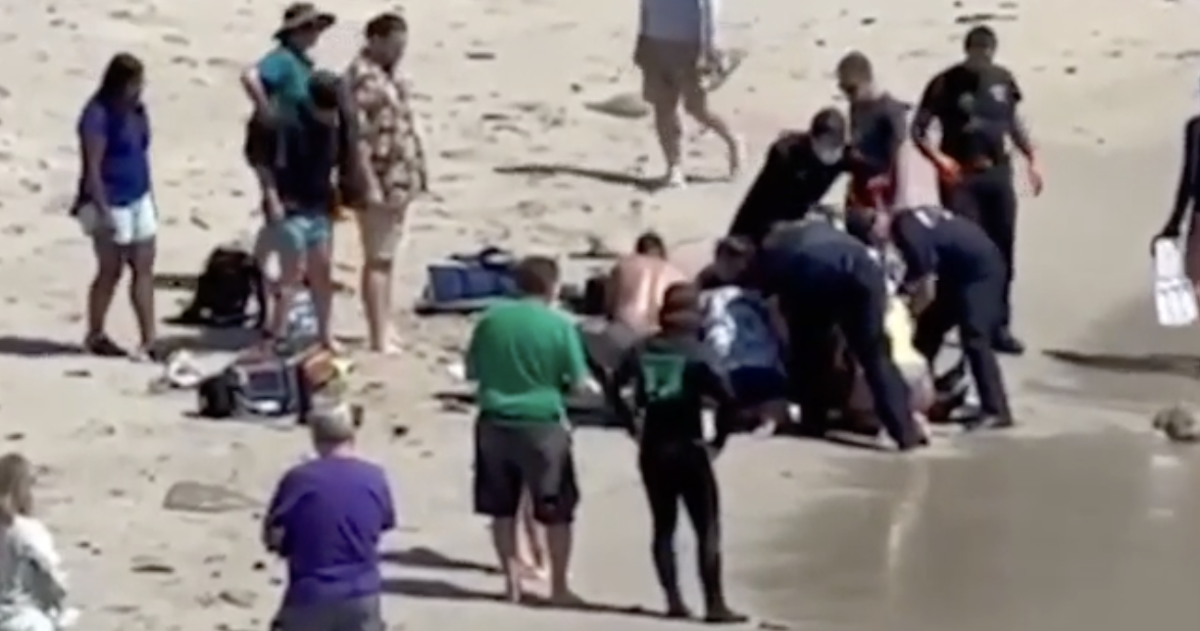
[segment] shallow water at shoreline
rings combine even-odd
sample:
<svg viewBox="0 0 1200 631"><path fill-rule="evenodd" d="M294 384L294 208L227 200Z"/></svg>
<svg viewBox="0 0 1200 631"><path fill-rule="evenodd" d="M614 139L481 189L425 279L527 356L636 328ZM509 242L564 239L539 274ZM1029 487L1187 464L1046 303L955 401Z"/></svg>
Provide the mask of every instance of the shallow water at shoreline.
<svg viewBox="0 0 1200 631"><path fill-rule="evenodd" d="M962 458L869 459L849 461L837 486L844 491L805 509L774 536L748 580L756 595L757 612L809 631L842 630L883 631L1011 631L1016 628L1043 631L1124 631L1152 621L1156 629L1194 628L1200 572L1200 452L1165 444L1154 437L1117 431L1041 439L979 438Z"/></svg>

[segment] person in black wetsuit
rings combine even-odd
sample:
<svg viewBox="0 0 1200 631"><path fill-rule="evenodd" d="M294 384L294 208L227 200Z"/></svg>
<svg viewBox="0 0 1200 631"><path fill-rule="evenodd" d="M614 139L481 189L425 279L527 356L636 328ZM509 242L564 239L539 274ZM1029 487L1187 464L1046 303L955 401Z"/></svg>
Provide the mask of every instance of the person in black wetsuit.
<svg viewBox="0 0 1200 631"><path fill-rule="evenodd" d="M889 221L891 240L905 263L905 276L900 290L909 296L912 309L917 315L913 346L929 361L931 370L948 332L955 327L959 332L959 341L978 391L981 415L966 426L971 430L1004 428L1014 425L1001 367L991 344L993 331L999 317L1006 275L1003 254L979 225L936 207L919 207L893 213Z"/></svg>
<svg viewBox="0 0 1200 631"><path fill-rule="evenodd" d="M876 415L900 450L912 450L927 443L911 416L909 389L892 357L884 323L889 298L884 271L865 245L824 218L819 210L804 219L779 226L765 239L759 256L758 281L764 294L776 298L787 326L790 359L789 371L801 410L801 426L805 434L822 436L830 426L830 414L845 402L827 379L837 351L835 329L839 329L851 354L862 369L873 398Z"/></svg>
<svg viewBox="0 0 1200 631"><path fill-rule="evenodd" d="M798 219L821 200L837 180L849 167L846 156L848 122L843 114L834 108L826 108L816 113L806 132L785 132L770 147L763 165L736 213L728 232L730 236L742 236L749 239L757 246L777 222Z"/></svg>
<svg viewBox="0 0 1200 631"><path fill-rule="evenodd" d="M1011 160L1006 145L1009 138L1026 159L1027 176L1035 195L1041 193L1042 183L1031 138L1017 111L1023 97L1013 73L993 61L998 39L990 28L981 25L969 31L965 40L966 60L936 75L926 86L915 115L911 132L918 149L935 167L941 181L941 205L980 224L1004 255L1008 273L999 323L993 337L993 347L1000 352L1022 354L1025 346L1010 332L1010 292L1013 278L1017 204ZM935 148L929 140L930 123L936 118L942 129L940 147Z"/></svg>
<svg viewBox="0 0 1200 631"><path fill-rule="evenodd" d="M1197 234L1196 217L1196 207L1200 200L1200 115L1189 118L1184 128L1184 153L1176 192L1171 212L1157 237L1175 239L1180 237L1186 223L1189 239ZM1194 284L1200 282L1200 267L1194 262L1198 257L1189 243L1186 256L1186 272Z"/></svg>
<svg viewBox="0 0 1200 631"><path fill-rule="evenodd" d="M854 51L841 58L836 70L838 86L850 103L849 117L851 165L847 201L847 207L890 208L894 203L898 187L900 151L908 136L906 114L907 106L876 86L871 62L863 53Z"/></svg>
<svg viewBox="0 0 1200 631"><path fill-rule="evenodd" d="M608 396L621 422L639 442L639 466L652 513L653 529L652 555L658 578L665 592L668 617L690 617L678 585L674 539L681 500L697 535L699 571L705 597L706 621L716 623L740 623L748 618L731 610L725 600L722 583L719 494L711 460L722 449L735 424L733 392L727 378L701 340L702 319L698 289L691 283L676 283L666 290L660 314L660 332L640 342L624 356L610 384ZM707 438L702 414L704 399L711 399L717 404L715 430ZM632 405L624 391L632 387Z"/></svg>

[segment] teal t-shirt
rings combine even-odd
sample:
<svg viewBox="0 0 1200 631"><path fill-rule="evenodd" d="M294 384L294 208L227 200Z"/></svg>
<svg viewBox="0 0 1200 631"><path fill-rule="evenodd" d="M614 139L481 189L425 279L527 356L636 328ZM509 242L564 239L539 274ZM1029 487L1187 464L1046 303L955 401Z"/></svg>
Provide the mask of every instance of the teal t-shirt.
<svg viewBox="0 0 1200 631"><path fill-rule="evenodd" d="M589 371L580 331L565 314L542 302L531 299L501 301L485 312L472 333L466 360L468 376L476 382L480 417L489 421L507 423L560 423L565 413L564 393L587 377Z"/></svg>
<svg viewBox="0 0 1200 631"><path fill-rule="evenodd" d="M281 45L267 53L257 64L257 73L268 96L276 106L283 117L290 120L294 118L300 107L308 98L308 88L313 69L313 63L301 53Z"/></svg>

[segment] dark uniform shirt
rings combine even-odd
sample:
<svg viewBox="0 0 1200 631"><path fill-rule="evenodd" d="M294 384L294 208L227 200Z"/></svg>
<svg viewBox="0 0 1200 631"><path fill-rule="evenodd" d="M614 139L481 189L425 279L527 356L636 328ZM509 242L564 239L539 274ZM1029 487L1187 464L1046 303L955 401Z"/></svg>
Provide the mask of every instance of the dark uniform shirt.
<svg viewBox="0 0 1200 631"><path fill-rule="evenodd" d="M991 64L978 68L959 63L935 76L924 89L917 111L927 113L939 122L942 130L941 151L961 164L969 166L986 166L1003 164L1009 160L1005 141L1015 128L1017 106L1022 98L1022 93L1012 73L1002 66Z"/></svg>
<svg viewBox="0 0 1200 631"><path fill-rule="evenodd" d="M289 212L322 213L329 212L335 200L334 174L339 170L340 158L347 147L338 127L317 119L306 109L302 109L295 124L280 124L262 148L263 156L269 156L270 166L278 192Z"/></svg>
<svg viewBox="0 0 1200 631"><path fill-rule="evenodd" d="M850 195L852 201L872 206L871 192L866 189L867 180L881 176L896 179L897 156L907 136L906 105L885 94L874 99L852 102L850 106L851 154L850 170L851 174Z"/></svg>
<svg viewBox="0 0 1200 631"><path fill-rule="evenodd" d="M726 374L719 366L718 360L697 335L660 333L645 339L628 351L614 374L609 395L620 421L630 430L636 430L641 417L641 443L643 448L685 444L698 444L704 441L702 413L705 398L717 404L717 434L714 441L719 447L733 429L734 395ZM621 393L630 384L634 386L632 407Z"/></svg>
<svg viewBox="0 0 1200 631"><path fill-rule="evenodd" d="M737 212L728 233L749 238L759 244L775 223L802 217L825 196L840 175L848 170L846 159L827 165L816 157L806 133L786 133L775 141L768 150L765 162Z"/></svg>
<svg viewBox="0 0 1200 631"><path fill-rule="evenodd" d="M827 292L830 296L840 295L846 288L847 279L859 277L869 284L868 274L882 274L882 269L873 260L866 245L828 221L812 218L801 222L775 229L765 241L756 261L755 278L757 288L766 296L777 296L785 315L805 307L805 302L813 297L811 291ZM805 289L801 295L796 291L799 286Z"/></svg>
<svg viewBox="0 0 1200 631"><path fill-rule="evenodd" d="M996 274L1003 274L1003 263L999 250L976 223L955 216L943 209L930 207L903 211L896 214L892 222L892 239L905 264L905 284L912 283L931 274L936 274L940 283L954 284L968 282Z"/></svg>

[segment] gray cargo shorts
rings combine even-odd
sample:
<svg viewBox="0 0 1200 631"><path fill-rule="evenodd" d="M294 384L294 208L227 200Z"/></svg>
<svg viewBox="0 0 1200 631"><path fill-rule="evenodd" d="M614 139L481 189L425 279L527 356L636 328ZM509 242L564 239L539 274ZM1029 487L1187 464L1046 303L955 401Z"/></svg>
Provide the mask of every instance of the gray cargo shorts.
<svg viewBox="0 0 1200 631"><path fill-rule="evenodd" d="M386 626L382 617L380 595L373 595L342 601L300 606L283 605L277 613L271 625L271 631L386 631Z"/></svg>
<svg viewBox="0 0 1200 631"><path fill-rule="evenodd" d="M517 514L522 494L528 491L533 504L534 519L543 524L563 524L572 522L580 497L574 466L570 430L565 423L543 422L515 423L482 418L475 423L475 456L473 490L475 513L495 518L512 518Z"/></svg>

